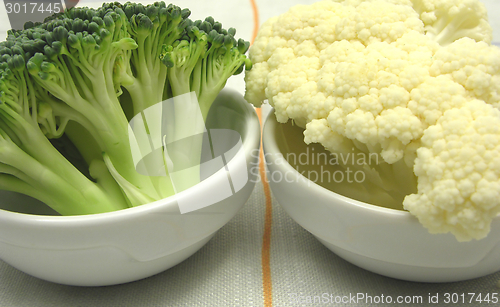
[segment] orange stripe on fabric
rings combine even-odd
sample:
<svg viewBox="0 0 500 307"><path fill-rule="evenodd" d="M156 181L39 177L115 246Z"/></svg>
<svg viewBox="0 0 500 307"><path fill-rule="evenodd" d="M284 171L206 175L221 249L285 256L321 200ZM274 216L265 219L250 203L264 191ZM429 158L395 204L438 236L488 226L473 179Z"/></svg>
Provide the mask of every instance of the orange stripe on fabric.
<svg viewBox="0 0 500 307"><path fill-rule="evenodd" d="M272 307L272 285L270 259L271 238L272 222L272 203L271 194L265 170L265 163L263 150L261 141L260 154L259 171L262 183L263 183L263 189L265 197L265 206L264 231L262 241L262 247L261 262L263 278L263 289L264 307ZM259 17L258 8L255 0L250 0L251 8L252 6L254 27L251 42L252 45L258 33L260 24ZM257 107L256 111L260 121L262 131L263 120L262 115L262 109Z"/></svg>

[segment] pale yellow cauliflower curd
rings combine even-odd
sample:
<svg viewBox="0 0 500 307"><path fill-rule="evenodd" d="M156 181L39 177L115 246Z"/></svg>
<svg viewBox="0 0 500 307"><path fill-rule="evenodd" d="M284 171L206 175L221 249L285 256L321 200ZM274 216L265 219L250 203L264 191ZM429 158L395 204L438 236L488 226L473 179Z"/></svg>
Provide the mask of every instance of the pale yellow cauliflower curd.
<svg viewBox="0 0 500 307"><path fill-rule="evenodd" d="M304 129L304 141L320 143L331 152L341 153L350 151L376 153L381 157L381 165L369 168L380 172L379 182L374 184L382 188L411 191L404 201L404 208L414 215L433 233L451 232L460 240L480 239L486 236L492 219L499 211L500 203L490 201L491 196L500 193L499 178L489 174L500 171L500 156L493 154L497 147L485 156L476 142L500 139L500 118L496 109L500 108L500 48L491 45L491 31L484 6L477 0L324 0L310 5L297 5L288 11L265 22L249 52L254 67L246 75L246 99L258 107L265 99L273 106L278 121L284 123L290 120ZM430 146L430 133L450 121L450 116L457 116L471 109L482 110L492 127L488 135L482 135L483 130L454 130L456 137L469 139L460 143L464 152L473 153L475 159L492 169L474 173L482 179L467 187L469 196L460 194L464 191L458 188L454 191L462 196L451 198L443 193L440 197L441 185L458 186L464 180L460 176L470 171L466 163L455 163L451 166L437 163L438 153L424 150ZM417 181L414 187L402 187L400 182L389 184L387 166L391 164L395 182L406 172L402 167L412 169ZM447 174L449 182L426 174L422 164Z"/></svg>
<svg viewBox="0 0 500 307"><path fill-rule="evenodd" d="M471 238L482 238L489 232L491 219L500 213L500 127L499 123L500 111L492 106L478 101L470 101L460 108L452 109L445 112L435 125L427 128L421 140L423 145L417 150L418 156L415 162L414 170L419 179L418 187L419 193L407 196L404 202L405 208L416 215L422 224L435 233L450 232L454 234L458 240L467 240Z"/></svg>

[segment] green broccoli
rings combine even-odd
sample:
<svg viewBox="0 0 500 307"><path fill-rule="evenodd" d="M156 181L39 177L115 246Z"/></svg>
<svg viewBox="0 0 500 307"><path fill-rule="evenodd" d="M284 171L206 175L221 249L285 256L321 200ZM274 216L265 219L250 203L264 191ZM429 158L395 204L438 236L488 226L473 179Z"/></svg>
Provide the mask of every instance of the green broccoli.
<svg viewBox="0 0 500 307"><path fill-rule="evenodd" d="M236 30L232 28L225 30L219 22L215 22L213 18L209 17L203 21L198 20L187 26L183 36L171 44L163 44L160 57L168 70L168 81L173 96L179 96L191 92L195 94L201 114L200 122L206 120L210 107L218 94L225 85L228 78L232 75L240 73L244 68L251 69L251 61L244 55L250 44L241 39L237 42L234 37ZM199 168L196 163L201 153L202 137L199 133L198 138L191 136L191 142L185 142L174 143L169 157L173 164L183 168L189 168L190 172L175 181L176 192L190 187L199 181ZM183 131L193 130L192 135L200 131L192 122L176 121L176 129ZM192 112L187 108L179 108L185 112ZM168 134L165 142L169 141Z"/></svg>
<svg viewBox="0 0 500 307"><path fill-rule="evenodd" d="M183 36L172 44L164 44L161 55L162 62L169 68L168 78L174 96L194 91L197 96L204 120L207 115L212 102L225 85L228 78L232 75L241 73L244 67L251 69L251 61L244 55L249 47L249 43L241 39L237 41L234 37L236 31L233 27L226 31L219 22L215 22L213 18L209 17L203 21L199 20L188 26Z"/></svg>
<svg viewBox="0 0 500 307"><path fill-rule="evenodd" d="M26 67L26 54L22 47L26 37L21 35L16 40L12 37L1 46L0 81L0 185L2 189L23 193L43 201L62 214L71 214L77 211L79 214L105 212L120 209L126 204L124 197L103 163L97 160L89 165L89 173L95 180L90 180L64 157L51 143L46 136L59 137L67 122L65 119L58 120L58 125L54 125L56 116L51 110L49 103L51 98L33 81Z"/></svg>
<svg viewBox="0 0 500 307"><path fill-rule="evenodd" d="M26 23L24 30L9 30L7 40L0 44L0 188L26 194L44 202L63 215L85 214L111 211L147 203L170 196L176 192L169 176L148 176L138 172L133 160L129 135L129 121L149 108L167 99L195 91L204 120L212 103L231 75L241 73L244 67L250 70L251 64L244 54L250 44L242 40L236 41L234 29L224 30L219 23L210 18L202 22L189 20L190 10L161 2L147 5L128 3L104 3L99 9L75 8L49 17L42 23ZM168 171L167 162L177 162L174 156L187 155L191 164L200 160L202 140L194 138L189 148L178 148L170 155L166 152L164 169ZM176 129L190 129L190 125L175 118L182 118L182 114L169 114ZM199 181L199 173L189 180L189 187Z"/></svg>

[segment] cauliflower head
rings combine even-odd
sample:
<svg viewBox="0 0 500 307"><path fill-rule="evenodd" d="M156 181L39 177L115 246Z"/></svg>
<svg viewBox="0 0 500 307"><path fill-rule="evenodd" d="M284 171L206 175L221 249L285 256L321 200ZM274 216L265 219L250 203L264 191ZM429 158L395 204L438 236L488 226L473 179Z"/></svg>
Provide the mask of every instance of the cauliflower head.
<svg viewBox="0 0 500 307"><path fill-rule="evenodd" d="M305 143L319 143L332 152L342 152L354 147L358 150L380 154L383 164L403 166L412 169L418 180L418 192L408 195L403 207L419 218L432 232L452 232L461 240L483 237L487 233L468 227L459 230L449 225L466 220L439 213L441 197L428 195L442 190L433 186L438 180L425 175L422 164L429 165L437 153L428 151L426 161L422 156L434 128L445 125L443 119L473 107L490 112L489 123L495 127L500 126L500 117L493 111L500 108L500 48L491 45L492 32L484 5L477 0L323 0L310 5L298 5L281 15L273 17L264 23L249 51L254 67L245 74L247 100L257 106L266 100L273 106L277 120L282 123L290 121L304 129ZM467 213L470 206L477 206L476 219L483 218L485 230L497 209L488 209L489 214L483 214L484 202L476 203L477 197L471 197L469 202L454 199L456 216ZM455 131L472 139L475 132L481 138L481 130ZM480 150L471 142L462 142L471 153ZM465 165L456 164L460 172L466 172ZM426 213L435 222L424 222ZM484 155L476 153L476 159L487 159ZM498 163L489 163L500 170ZM499 186L487 185L497 191ZM450 170L450 176L457 173Z"/></svg>
<svg viewBox="0 0 500 307"><path fill-rule="evenodd" d="M417 151L414 170L418 178L418 193L407 196L404 201L404 207L415 215L431 232L438 233L451 232L460 240L465 241L471 238L479 239L485 237L489 231L491 219L500 213L500 127L499 123L500 111L482 101L475 100L467 102L463 107L447 110L436 124L428 128L421 139L422 145Z"/></svg>

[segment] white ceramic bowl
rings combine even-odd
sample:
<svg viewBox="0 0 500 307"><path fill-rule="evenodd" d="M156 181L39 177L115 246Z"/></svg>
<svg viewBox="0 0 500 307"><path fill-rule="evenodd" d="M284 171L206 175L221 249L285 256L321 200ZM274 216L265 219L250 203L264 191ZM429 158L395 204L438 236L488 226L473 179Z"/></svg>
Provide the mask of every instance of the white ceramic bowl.
<svg viewBox="0 0 500 307"><path fill-rule="evenodd" d="M241 135L243 155L246 159L233 159L226 163L229 170L240 172L247 172L246 181L232 196L202 209L182 214L178 205L179 199L187 203L200 201L210 193L218 194L228 179L227 171L223 168L197 185L174 196L149 204L114 212L83 216L56 216L47 206L25 196L4 191L0 192L0 258L21 271L42 279L62 284L86 286L97 286L117 284L138 280L161 272L179 263L189 257L207 243L217 230L227 223L247 201L254 187L256 179L249 166L256 165L258 157L255 153L260 143L260 125L254 109L238 93L224 89L214 103L212 128L229 129L236 131Z"/></svg>
<svg viewBox="0 0 500 307"><path fill-rule="evenodd" d="M399 279L423 282L448 282L465 280L484 276L500 270L500 216L493 220L490 234L483 240L460 243L450 234L430 234L409 212L372 205L342 196L304 177L283 159L298 144L303 144L303 136L299 129L289 129L284 133L284 126L276 121L273 113L267 118L263 131L263 144L271 189L278 202L291 217L337 255L358 266L379 274Z"/></svg>

